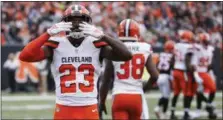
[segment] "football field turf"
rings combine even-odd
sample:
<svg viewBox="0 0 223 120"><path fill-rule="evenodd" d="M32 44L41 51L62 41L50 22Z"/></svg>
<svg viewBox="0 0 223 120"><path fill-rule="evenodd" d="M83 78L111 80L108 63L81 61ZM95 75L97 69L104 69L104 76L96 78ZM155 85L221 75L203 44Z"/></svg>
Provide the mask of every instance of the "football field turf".
<svg viewBox="0 0 223 120"><path fill-rule="evenodd" d="M2 96L1 109L2 116L0 117L3 119L52 119L55 102L55 97L53 93L50 93L44 96L41 96L37 94L33 93L29 93L29 94L25 93L21 93L10 95L12 94L4 94L3 92ZM147 103L149 108L149 112L150 118L155 119L156 117L153 111L154 108L157 104L160 94L158 91L150 91L152 92L146 94ZM218 116L219 119L222 119L222 92L218 92L215 99L215 103L216 109ZM179 100L178 99L176 115L180 117L177 118L182 118L183 113L182 104L183 106L182 94ZM111 117L111 96L109 95L106 103L107 107L108 115L104 115L104 118L110 119ZM199 119L207 119L207 114L205 110L203 110L201 115L203 116ZM192 105L192 111L194 111L196 107L195 99L194 98ZM205 105L206 104L203 104L203 109Z"/></svg>

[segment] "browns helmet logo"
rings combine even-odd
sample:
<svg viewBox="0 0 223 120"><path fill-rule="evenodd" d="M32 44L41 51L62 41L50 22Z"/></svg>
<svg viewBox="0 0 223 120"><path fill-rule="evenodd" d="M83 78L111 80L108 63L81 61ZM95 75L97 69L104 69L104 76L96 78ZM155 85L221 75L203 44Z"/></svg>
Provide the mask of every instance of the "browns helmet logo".
<svg viewBox="0 0 223 120"><path fill-rule="evenodd" d="M122 21L119 26L118 31L119 39L122 40L135 40L135 41L139 39L140 36L139 25L137 22L131 19L126 19Z"/></svg>

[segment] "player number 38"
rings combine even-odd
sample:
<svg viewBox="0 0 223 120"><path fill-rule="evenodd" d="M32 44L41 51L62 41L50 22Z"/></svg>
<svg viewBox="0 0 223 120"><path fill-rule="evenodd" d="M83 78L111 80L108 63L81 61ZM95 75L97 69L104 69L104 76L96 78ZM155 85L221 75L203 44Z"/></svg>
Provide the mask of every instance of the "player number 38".
<svg viewBox="0 0 223 120"><path fill-rule="evenodd" d="M132 60L125 62L124 63L120 65L120 69L124 70L124 73L117 72L117 75L120 80L124 79L128 79L131 76L135 79L140 79L142 76L143 71L145 62L145 59L143 55L141 54L137 54L133 55L133 56ZM132 67L129 66L131 65ZM131 70L131 74L130 73Z"/></svg>

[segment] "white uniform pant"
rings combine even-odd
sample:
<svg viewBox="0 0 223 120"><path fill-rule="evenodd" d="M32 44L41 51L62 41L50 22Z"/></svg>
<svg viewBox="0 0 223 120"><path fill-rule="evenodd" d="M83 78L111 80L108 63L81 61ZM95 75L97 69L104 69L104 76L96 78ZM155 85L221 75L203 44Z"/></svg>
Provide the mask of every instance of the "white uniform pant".
<svg viewBox="0 0 223 120"><path fill-rule="evenodd" d="M169 97L171 93L170 83L169 78L170 80L170 75L166 74L160 74L158 79L157 84L158 85L160 92L161 90L162 97L166 98L170 98Z"/></svg>

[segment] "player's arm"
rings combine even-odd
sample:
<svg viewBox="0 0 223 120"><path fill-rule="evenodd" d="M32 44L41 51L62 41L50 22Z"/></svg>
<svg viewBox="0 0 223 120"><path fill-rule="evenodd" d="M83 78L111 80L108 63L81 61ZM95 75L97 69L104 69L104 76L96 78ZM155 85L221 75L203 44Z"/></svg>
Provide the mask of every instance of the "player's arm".
<svg viewBox="0 0 223 120"><path fill-rule="evenodd" d="M132 54L124 44L119 40L114 39L109 36L104 34L103 31L100 30L94 26L89 24L85 22L84 22L79 25L80 26L79 28L85 35L89 35L99 39L97 40L102 42L98 43L100 42L96 43L99 45L97 46L103 45L103 48L102 46L101 51L100 56L109 60L120 61L126 61L131 59L132 58ZM97 42L98 41L94 41L95 42ZM105 45L106 44L108 45Z"/></svg>
<svg viewBox="0 0 223 120"><path fill-rule="evenodd" d="M37 38L32 41L25 46L23 50L22 50L20 54L19 59L26 62L35 62L40 61L47 58L51 56L52 50L49 49L51 48L43 47L43 46L48 40L51 36L58 34L59 32L66 31L70 31L71 26L72 28L72 24L71 22L65 23L66 22L61 22L56 24L47 30L48 31L44 33Z"/></svg>
<svg viewBox="0 0 223 120"><path fill-rule="evenodd" d="M146 64L146 68L150 75L150 77L147 83L143 86L143 90L146 91L152 88L152 85L157 81L159 74L159 73L155 65L152 60L152 55L150 55L147 60Z"/></svg>
<svg viewBox="0 0 223 120"><path fill-rule="evenodd" d="M194 72L195 70L195 68L191 63L193 55L193 53L187 53L185 58L185 62L186 68L188 72Z"/></svg>
<svg viewBox="0 0 223 120"><path fill-rule="evenodd" d="M108 60L107 59L106 64L103 76L102 77L102 82L100 88L99 92L100 90L99 96L100 94L99 101L100 105L99 106L100 110L99 114L100 112L100 116L101 116L103 111L107 114L106 108L105 105L105 101L109 90L111 83L112 85L114 80L113 77L113 73L114 69L113 66L112 61Z"/></svg>
<svg viewBox="0 0 223 120"><path fill-rule="evenodd" d="M196 68L194 64L191 63L198 60L195 59L197 59L195 55L192 53L187 53L185 59L185 63L187 71L188 72L194 73L193 74L193 76L195 80L198 85L197 91L200 92L204 91L203 90L203 86L202 83L203 81L200 76L199 77L197 70L196 72ZM192 61L193 58L194 61Z"/></svg>
<svg viewBox="0 0 223 120"><path fill-rule="evenodd" d="M106 44L107 42L109 46L106 46L102 47L101 54L102 57L105 58L110 59L108 60L119 61L126 61L131 59L132 58L132 54L124 44L120 40L116 40L106 35L105 35L100 39L106 42Z"/></svg>
<svg viewBox="0 0 223 120"><path fill-rule="evenodd" d="M50 53L49 49L45 48L42 48L42 46L43 46L45 42L47 42L50 37L51 36L47 33L43 33L43 34L29 43L27 44L21 52L19 56L19 59L26 62L35 62L40 61L46 58L50 55Z"/></svg>

